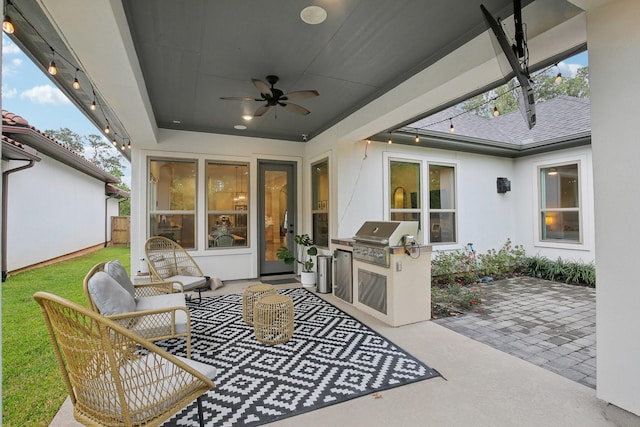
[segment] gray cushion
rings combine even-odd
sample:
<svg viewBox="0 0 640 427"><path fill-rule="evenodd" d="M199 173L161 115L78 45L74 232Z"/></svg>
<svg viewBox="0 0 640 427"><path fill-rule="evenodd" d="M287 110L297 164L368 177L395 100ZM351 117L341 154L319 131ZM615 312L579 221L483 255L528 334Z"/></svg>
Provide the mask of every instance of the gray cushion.
<svg viewBox="0 0 640 427"><path fill-rule="evenodd" d="M104 271L108 274L114 279L126 290L135 298L135 289L133 284L122 263L118 260L113 260L106 263L104 267Z"/></svg>
<svg viewBox="0 0 640 427"><path fill-rule="evenodd" d="M99 271L92 276L88 282L89 293L100 313L104 315L109 315L134 312L136 307L136 302L132 295L126 290L114 279L110 275L103 271Z"/></svg>
<svg viewBox="0 0 640 427"><path fill-rule="evenodd" d="M192 276L176 275L162 279L166 282L180 282L183 286L184 291L190 291L195 289L204 287L207 282L207 278L200 276Z"/></svg>

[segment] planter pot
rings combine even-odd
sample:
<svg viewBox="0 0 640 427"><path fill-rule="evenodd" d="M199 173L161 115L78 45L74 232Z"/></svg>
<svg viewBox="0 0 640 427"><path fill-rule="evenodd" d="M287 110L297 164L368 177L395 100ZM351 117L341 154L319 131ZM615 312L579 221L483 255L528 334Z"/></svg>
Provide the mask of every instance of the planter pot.
<svg viewBox="0 0 640 427"><path fill-rule="evenodd" d="M314 287L316 284L316 273L314 272L301 272L300 277L300 279L302 286L307 287Z"/></svg>

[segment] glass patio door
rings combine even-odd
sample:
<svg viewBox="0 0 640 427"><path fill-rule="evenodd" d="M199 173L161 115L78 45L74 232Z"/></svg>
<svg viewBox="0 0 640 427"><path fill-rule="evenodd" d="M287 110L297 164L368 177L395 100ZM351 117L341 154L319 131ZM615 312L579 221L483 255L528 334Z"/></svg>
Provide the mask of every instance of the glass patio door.
<svg viewBox="0 0 640 427"><path fill-rule="evenodd" d="M296 192L295 171L296 167L295 163L259 160L258 165L258 172L259 204L258 209L259 237L259 275L294 273L294 265L287 265L276 257L276 252L280 247L285 246L293 249L293 240L295 229L295 196Z"/></svg>

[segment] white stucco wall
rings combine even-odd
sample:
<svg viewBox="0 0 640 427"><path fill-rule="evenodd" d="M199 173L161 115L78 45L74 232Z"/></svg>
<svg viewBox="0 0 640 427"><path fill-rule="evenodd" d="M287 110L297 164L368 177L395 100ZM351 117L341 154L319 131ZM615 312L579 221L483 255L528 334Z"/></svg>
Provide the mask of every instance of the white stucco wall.
<svg viewBox="0 0 640 427"><path fill-rule="evenodd" d="M553 260L560 257L566 260L581 261L587 263L595 260L594 224L593 212L594 208L591 146L580 147L556 151L517 159L514 164L514 178L512 182L512 189L515 214L515 241L523 245L528 255L541 255ZM580 174L579 178L581 215L581 225L582 239L580 243L556 243L540 241L539 218L539 187L538 168L573 162L578 162Z"/></svg>
<svg viewBox="0 0 640 427"><path fill-rule="evenodd" d="M188 132L159 129L160 143L139 141L132 152L132 188L131 225L132 232L131 255L132 270L137 270L144 255L144 244L148 236L147 179L147 162L150 157L176 159L196 159L198 164L196 223L196 249L190 252L205 274L225 280L231 280L258 277L258 238L255 227L258 223L257 210L257 174L258 160L274 160L295 162L297 166L297 200L303 200L303 190L307 184L302 174L302 159L305 145L289 141L281 141L194 132ZM208 160L249 162L249 246L245 248L207 250L206 232L206 209L205 166ZM298 230L306 233L302 211L303 203L298 204Z"/></svg>
<svg viewBox="0 0 640 427"><path fill-rule="evenodd" d="M597 246L596 266L598 283L596 296L597 354L597 396L604 400L640 415L640 324L638 320L638 302L640 298L637 269L640 252L640 228L637 223L640 216L640 201L637 186L640 181L640 169L636 166L640 155L640 140L637 129L640 95L634 83L640 69L640 27L637 22L640 11L640 3L636 0L620 0L601 7L587 16L592 110L591 114L594 175L595 213L595 238Z"/></svg>
<svg viewBox="0 0 640 427"><path fill-rule="evenodd" d="M8 272L17 269L90 247L104 242L105 200L104 182L97 180L46 156L42 156L42 160L33 167L10 175L8 187L3 190L8 193L7 262ZM7 169L25 164L23 162L2 165Z"/></svg>

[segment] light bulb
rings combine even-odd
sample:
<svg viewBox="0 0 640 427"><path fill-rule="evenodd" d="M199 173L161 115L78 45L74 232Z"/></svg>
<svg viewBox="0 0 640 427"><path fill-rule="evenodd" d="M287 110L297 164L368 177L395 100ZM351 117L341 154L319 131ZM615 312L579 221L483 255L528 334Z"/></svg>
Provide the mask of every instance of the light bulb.
<svg viewBox="0 0 640 427"><path fill-rule="evenodd" d="M390 137L388 140L388 144L392 144L392 140Z"/></svg>
<svg viewBox="0 0 640 427"><path fill-rule="evenodd" d="M108 134L110 133L110 129L109 125L107 125L104 130L105 133Z"/></svg>
<svg viewBox="0 0 640 427"><path fill-rule="evenodd" d="M500 115L500 111L498 110L497 106L494 106L493 113L494 117L498 117Z"/></svg>
<svg viewBox="0 0 640 427"><path fill-rule="evenodd" d="M245 121L249 121L252 120L253 116L251 115L243 115L242 117Z"/></svg>
<svg viewBox="0 0 640 427"><path fill-rule="evenodd" d="M127 147L129 149L131 149L131 143L129 140Z"/></svg>
<svg viewBox="0 0 640 427"><path fill-rule="evenodd" d="M117 146L117 142L115 138L112 140L112 144L115 146Z"/></svg>
<svg viewBox="0 0 640 427"><path fill-rule="evenodd" d="M94 100L90 106L90 109L93 111L97 110L96 109L96 103Z"/></svg>
<svg viewBox="0 0 640 427"><path fill-rule="evenodd" d="M418 135L416 135L415 138L415 143L419 143L420 141L420 139Z"/></svg>
<svg viewBox="0 0 640 427"><path fill-rule="evenodd" d="M124 151L125 151L125 147L126 148L124 144L124 142L121 147L121 150Z"/></svg>
<svg viewBox="0 0 640 427"><path fill-rule="evenodd" d="M55 62L56 61L51 60L49 64L48 69L49 74L54 75L56 75L58 70L57 69Z"/></svg>
<svg viewBox="0 0 640 427"><path fill-rule="evenodd" d="M555 78L555 84L561 84L563 80L563 78L561 72L559 72Z"/></svg>
<svg viewBox="0 0 640 427"><path fill-rule="evenodd" d="M450 132L453 133L455 132L455 128L451 120L450 121Z"/></svg>
<svg viewBox="0 0 640 427"><path fill-rule="evenodd" d="M371 139L369 138L366 140L367 144L371 144Z"/></svg>
<svg viewBox="0 0 640 427"><path fill-rule="evenodd" d="M15 30L15 28L9 16L7 15L6 15L3 22L2 26L3 30L6 34L13 34Z"/></svg>

